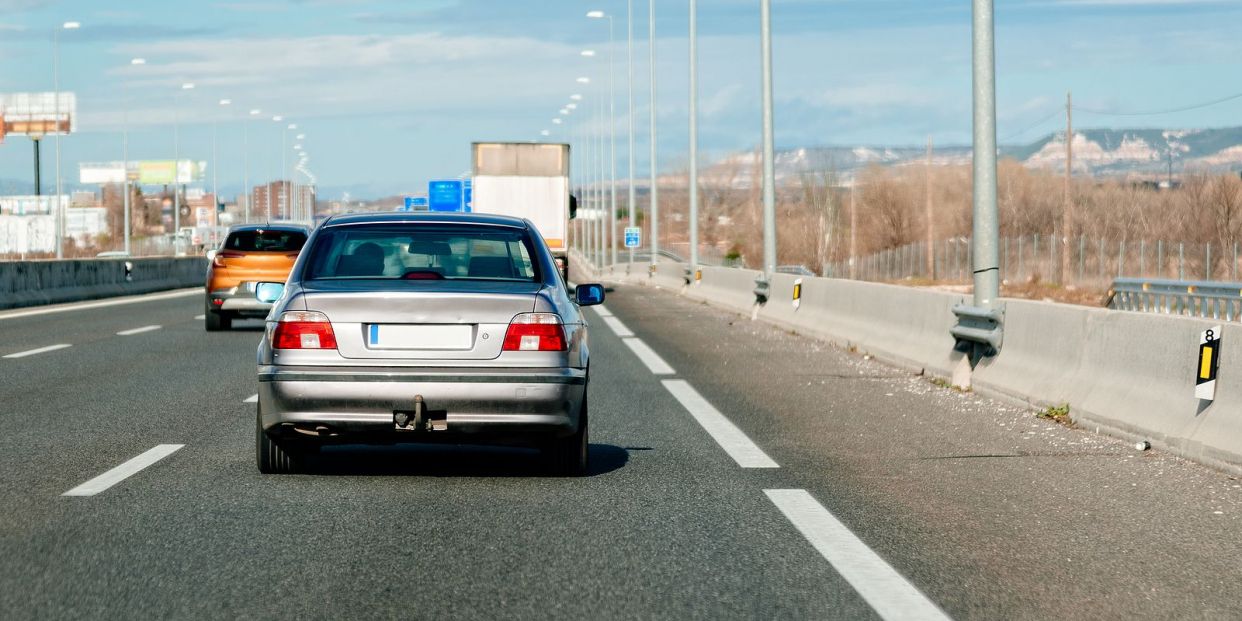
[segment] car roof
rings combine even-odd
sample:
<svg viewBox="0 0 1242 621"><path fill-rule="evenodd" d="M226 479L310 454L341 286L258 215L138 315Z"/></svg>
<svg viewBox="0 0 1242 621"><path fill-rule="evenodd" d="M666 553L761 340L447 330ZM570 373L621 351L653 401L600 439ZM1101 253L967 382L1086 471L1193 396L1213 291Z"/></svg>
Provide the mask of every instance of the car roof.
<svg viewBox="0 0 1242 621"><path fill-rule="evenodd" d="M323 227L344 226L366 224L418 223L425 224L473 224L509 227L527 229L526 221L520 218L490 214L459 213L447 212L423 212L419 213L401 212L372 212L370 213L358 213L333 216L323 223Z"/></svg>
<svg viewBox="0 0 1242 621"><path fill-rule="evenodd" d="M310 233L310 228L304 225L288 223L265 223L261 224L249 224L237 225L230 227L229 233L240 231L295 231L305 233Z"/></svg>

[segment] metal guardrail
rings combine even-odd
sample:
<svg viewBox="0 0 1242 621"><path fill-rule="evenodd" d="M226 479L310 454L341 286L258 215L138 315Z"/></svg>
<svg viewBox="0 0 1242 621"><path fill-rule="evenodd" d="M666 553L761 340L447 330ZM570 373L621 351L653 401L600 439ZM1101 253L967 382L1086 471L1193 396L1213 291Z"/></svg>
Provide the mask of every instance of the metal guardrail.
<svg viewBox="0 0 1242 621"><path fill-rule="evenodd" d="M1242 283L1120 278L1114 281L1109 291L1107 307L1111 309L1161 314L1178 315L1229 321L1242 321Z"/></svg>

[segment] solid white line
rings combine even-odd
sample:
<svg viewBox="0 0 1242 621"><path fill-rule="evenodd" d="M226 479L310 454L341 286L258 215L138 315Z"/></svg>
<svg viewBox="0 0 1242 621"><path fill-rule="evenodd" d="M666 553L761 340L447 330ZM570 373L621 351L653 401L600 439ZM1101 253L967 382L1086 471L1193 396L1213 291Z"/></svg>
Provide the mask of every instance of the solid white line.
<svg viewBox="0 0 1242 621"><path fill-rule="evenodd" d="M717 443L743 468L779 468L778 464L773 460L728 419L707 401L685 380L663 380L663 385L682 405Z"/></svg>
<svg viewBox="0 0 1242 621"><path fill-rule="evenodd" d="M115 333L120 336L129 336L161 329L163 327L159 325L149 325Z"/></svg>
<svg viewBox="0 0 1242 621"><path fill-rule="evenodd" d="M30 310L20 310L0 312L0 320L12 319L31 316L73 311L86 310L97 308L163 300L196 295L203 295L203 287L197 287L190 289L180 290L169 293L152 294L100 301L86 302L51 306L37 307Z"/></svg>
<svg viewBox="0 0 1242 621"><path fill-rule="evenodd" d="M598 305L593 307L597 314L598 314L602 317L612 317L613 313L606 308L606 307L602 305Z"/></svg>
<svg viewBox="0 0 1242 621"><path fill-rule="evenodd" d="M804 489L771 489L763 491L810 543L882 618L888 621L903 620L949 620L948 616L915 587L883 560Z"/></svg>
<svg viewBox="0 0 1242 621"><path fill-rule="evenodd" d="M200 321L205 319L205 315L198 315L194 317L194 320Z"/></svg>
<svg viewBox="0 0 1242 621"><path fill-rule="evenodd" d="M31 350L5 355L2 357L8 359L16 359L48 352L54 351L71 347L71 344L57 344Z"/></svg>
<svg viewBox="0 0 1242 621"><path fill-rule="evenodd" d="M258 401L258 395L256 394L247 398L242 402L247 403L257 403Z"/></svg>
<svg viewBox="0 0 1242 621"><path fill-rule="evenodd" d="M623 342L630 348L649 369L653 374L660 375L670 375L675 373L672 367L668 365L665 361L640 339L631 337L623 338Z"/></svg>
<svg viewBox="0 0 1242 621"><path fill-rule="evenodd" d="M635 336L633 332L618 319L613 316L608 316L606 317L602 317L604 323L619 337L631 337Z"/></svg>
<svg viewBox="0 0 1242 621"><path fill-rule="evenodd" d="M82 484L62 494L64 496L92 496L104 491L136 473L155 463L182 448L183 444L161 444Z"/></svg>

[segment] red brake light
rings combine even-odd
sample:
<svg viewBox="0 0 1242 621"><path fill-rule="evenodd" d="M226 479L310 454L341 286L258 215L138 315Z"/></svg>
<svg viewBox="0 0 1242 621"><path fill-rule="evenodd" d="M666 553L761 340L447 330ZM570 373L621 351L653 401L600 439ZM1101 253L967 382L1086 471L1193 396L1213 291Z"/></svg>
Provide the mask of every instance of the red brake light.
<svg viewBox="0 0 1242 621"><path fill-rule="evenodd" d="M272 346L276 349L337 349L337 344L331 324L326 316L317 312L285 312L281 317L276 326L272 339Z"/></svg>
<svg viewBox="0 0 1242 621"><path fill-rule="evenodd" d="M566 351L567 347L562 323L558 315L550 313L528 313L515 316L509 326L503 344L503 351Z"/></svg>

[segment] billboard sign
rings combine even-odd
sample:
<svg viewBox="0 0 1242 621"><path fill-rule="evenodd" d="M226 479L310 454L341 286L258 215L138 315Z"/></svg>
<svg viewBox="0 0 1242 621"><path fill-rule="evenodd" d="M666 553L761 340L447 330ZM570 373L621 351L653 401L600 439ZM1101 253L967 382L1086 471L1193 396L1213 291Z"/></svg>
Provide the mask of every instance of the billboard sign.
<svg viewBox="0 0 1242 621"><path fill-rule="evenodd" d="M28 136L38 138L59 133L63 135L77 131L76 96L73 92L63 92L57 93L22 93L0 94L0 143L7 134Z"/></svg>
<svg viewBox="0 0 1242 621"><path fill-rule="evenodd" d="M463 212L464 184L462 180L454 179L452 180L434 180L429 182L428 191L428 210L434 212Z"/></svg>
<svg viewBox="0 0 1242 621"><path fill-rule="evenodd" d="M192 183L204 180L207 166L206 161L181 160L175 165L173 160L155 160L153 161L130 161L128 175L130 180L145 185L166 185L174 183L174 167L176 170L176 183ZM80 163L80 182L84 184L121 184L125 178L125 162L108 162L106 163Z"/></svg>

